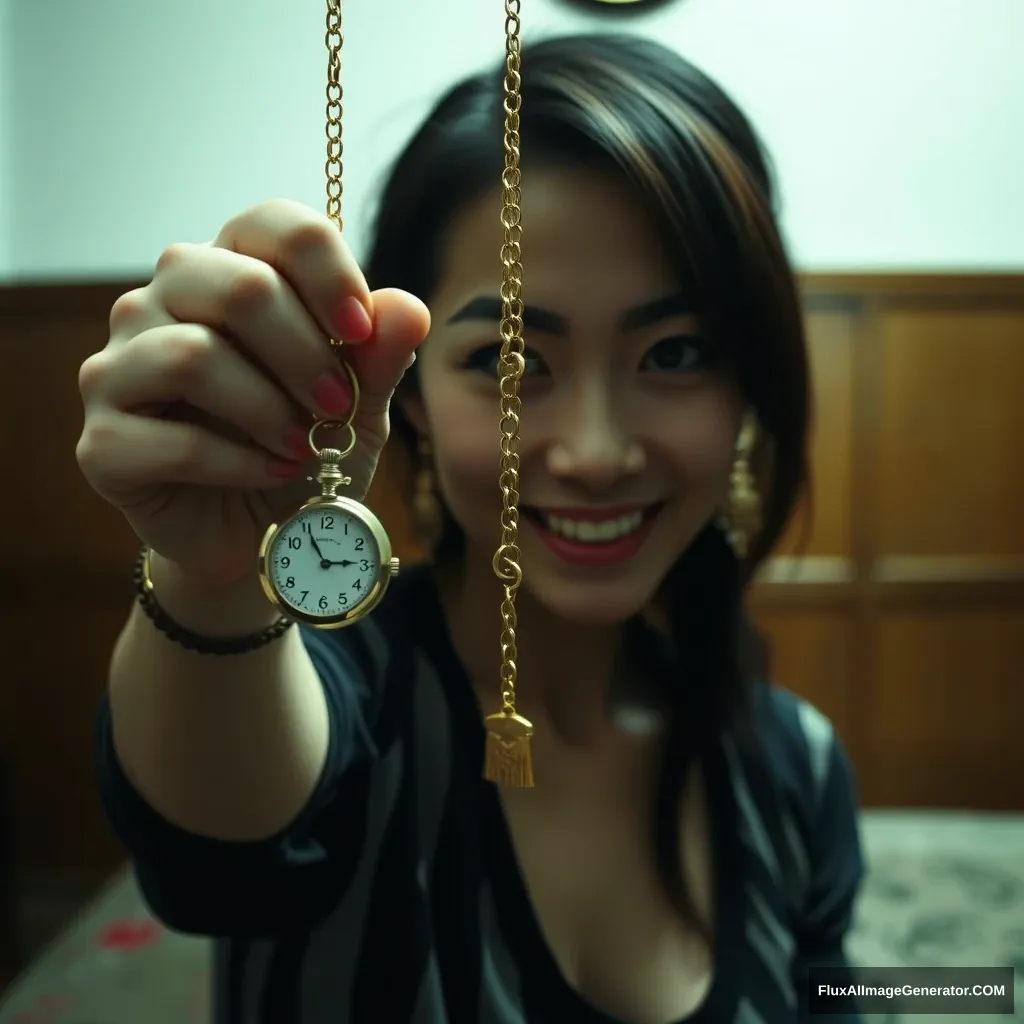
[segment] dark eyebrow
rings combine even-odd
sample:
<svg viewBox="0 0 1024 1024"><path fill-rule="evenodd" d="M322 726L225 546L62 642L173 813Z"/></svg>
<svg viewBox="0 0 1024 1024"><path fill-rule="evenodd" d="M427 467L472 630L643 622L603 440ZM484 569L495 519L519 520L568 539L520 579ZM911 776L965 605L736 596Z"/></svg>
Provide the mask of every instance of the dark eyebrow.
<svg viewBox="0 0 1024 1024"><path fill-rule="evenodd" d="M683 294L679 293L660 298L627 310L622 316L620 324L623 331L630 331L651 326L672 317L694 315L693 303Z"/></svg>
<svg viewBox="0 0 1024 1024"><path fill-rule="evenodd" d="M620 319L620 329L627 332L650 326L674 316L693 314L692 305L683 294L675 294L656 299L627 310ZM471 300L447 321L449 325L469 321L500 322L502 311L501 299L494 296L481 296ZM569 333L569 322L561 315L534 306L524 305L524 329L565 336Z"/></svg>

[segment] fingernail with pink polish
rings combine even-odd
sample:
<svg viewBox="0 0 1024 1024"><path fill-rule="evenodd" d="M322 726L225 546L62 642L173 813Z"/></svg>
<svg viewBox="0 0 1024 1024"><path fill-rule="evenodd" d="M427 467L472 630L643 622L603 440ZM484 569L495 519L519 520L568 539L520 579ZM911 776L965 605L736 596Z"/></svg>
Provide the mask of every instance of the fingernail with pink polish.
<svg viewBox="0 0 1024 1024"><path fill-rule="evenodd" d="M322 411L331 416L341 416L347 412L352 402L352 393L351 386L347 378L339 372L331 371L322 375L314 385L312 393L314 399Z"/></svg>
<svg viewBox="0 0 1024 1024"><path fill-rule="evenodd" d="M372 320L363 304L356 298L349 296L340 303L335 315L335 328L341 341L357 343L364 341L371 335L373 328Z"/></svg>

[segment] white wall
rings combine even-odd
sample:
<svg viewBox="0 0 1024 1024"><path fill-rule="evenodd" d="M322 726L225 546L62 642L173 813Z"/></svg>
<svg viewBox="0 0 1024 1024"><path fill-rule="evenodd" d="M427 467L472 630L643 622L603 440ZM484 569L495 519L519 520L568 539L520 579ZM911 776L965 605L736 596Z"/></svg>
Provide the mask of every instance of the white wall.
<svg viewBox="0 0 1024 1024"><path fill-rule="evenodd" d="M13 142L11 102L12 94L11 83L13 79L14 51L11 23L13 0L0 0L0 281L9 275L13 258L11 233L12 229L11 219L13 192L11 177L12 170L11 147Z"/></svg>
<svg viewBox="0 0 1024 1024"><path fill-rule="evenodd" d="M147 273L167 242L209 237L231 213L265 197L286 195L323 206L323 0L180 0L163 4L118 0L59 3L12 0L3 63L14 103L2 122L2 151L14 155L5 173L0 159L0 198L6 177L8 248L0 273L10 279L99 278ZM785 228L801 269L1020 269L1024 264L1024 2L1009 0L679 0L630 24L673 44L724 83L749 111L774 153L783 186ZM502 0L345 0L346 221L356 251L381 171L440 89L460 75L501 58L503 25ZM525 38L604 23L556 0L522 0Z"/></svg>

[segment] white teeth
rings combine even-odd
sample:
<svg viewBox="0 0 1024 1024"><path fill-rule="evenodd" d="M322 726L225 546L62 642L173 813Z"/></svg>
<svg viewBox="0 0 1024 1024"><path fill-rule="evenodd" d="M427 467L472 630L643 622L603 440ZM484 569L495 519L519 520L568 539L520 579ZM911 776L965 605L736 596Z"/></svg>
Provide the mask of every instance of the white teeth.
<svg viewBox="0 0 1024 1024"><path fill-rule="evenodd" d="M577 521L541 512L541 515L548 529L574 541L586 543L606 543L632 532L638 528L643 520L643 511L638 511L616 518L603 521Z"/></svg>

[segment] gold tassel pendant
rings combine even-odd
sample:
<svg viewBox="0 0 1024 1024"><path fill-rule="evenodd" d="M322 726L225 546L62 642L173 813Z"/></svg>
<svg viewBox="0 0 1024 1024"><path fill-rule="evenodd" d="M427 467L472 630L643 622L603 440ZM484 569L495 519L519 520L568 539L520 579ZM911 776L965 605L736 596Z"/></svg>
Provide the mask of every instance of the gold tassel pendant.
<svg viewBox="0 0 1024 1024"><path fill-rule="evenodd" d="M486 717L485 779L500 785L522 788L529 788L534 786L532 763L531 742L534 729L531 722L515 712L499 712Z"/></svg>

